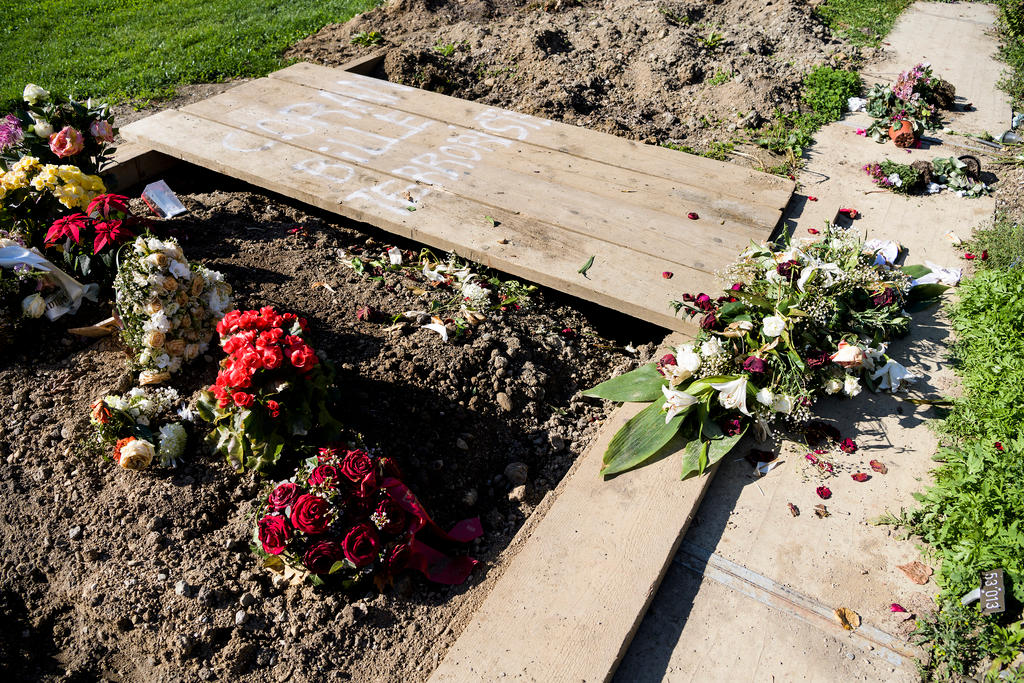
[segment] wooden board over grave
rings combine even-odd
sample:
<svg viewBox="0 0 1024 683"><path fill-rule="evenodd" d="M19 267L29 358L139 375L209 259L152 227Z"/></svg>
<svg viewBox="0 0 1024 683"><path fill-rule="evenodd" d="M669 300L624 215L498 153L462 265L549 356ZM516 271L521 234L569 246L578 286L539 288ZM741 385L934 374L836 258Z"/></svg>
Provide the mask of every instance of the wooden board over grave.
<svg viewBox="0 0 1024 683"><path fill-rule="evenodd" d="M692 331L691 322L674 317L668 302L684 293L720 289L712 273L732 261L750 242L768 239L795 187L791 181L744 168L327 67L300 63L178 110L165 111L123 127L122 134L130 141L435 247L674 330ZM584 275L577 271L593 256L593 264Z"/></svg>

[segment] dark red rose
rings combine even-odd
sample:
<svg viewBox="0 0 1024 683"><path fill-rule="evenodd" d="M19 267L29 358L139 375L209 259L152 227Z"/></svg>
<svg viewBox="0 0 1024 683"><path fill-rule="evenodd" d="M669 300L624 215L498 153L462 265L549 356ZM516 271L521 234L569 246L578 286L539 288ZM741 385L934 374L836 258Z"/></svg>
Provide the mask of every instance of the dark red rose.
<svg viewBox="0 0 1024 683"><path fill-rule="evenodd" d="M776 269L779 274L788 279L789 279L800 274L801 268L798 260L790 259L778 265Z"/></svg>
<svg viewBox="0 0 1024 683"><path fill-rule="evenodd" d="M743 287L743 283L735 283L729 288L733 291L742 291Z"/></svg>
<svg viewBox="0 0 1024 683"><path fill-rule="evenodd" d="M699 293L695 299L696 306L705 312L714 310L715 306L710 296L705 293Z"/></svg>
<svg viewBox="0 0 1024 683"><path fill-rule="evenodd" d="M746 371L755 374L759 374L764 372L766 368L765 361L755 356L750 356L744 360L742 367Z"/></svg>
<svg viewBox="0 0 1024 683"><path fill-rule="evenodd" d="M733 418L725 421L721 424L722 431L728 436L734 436L740 434L743 430L742 423L739 418Z"/></svg>
<svg viewBox="0 0 1024 683"><path fill-rule="evenodd" d="M358 569L370 564L375 560L379 543L379 538L375 529L367 523L362 523L353 527L346 535L342 544L345 558L352 562Z"/></svg>
<svg viewBox="0 0 1024 683"><path fill-rule="evenodd" d="M839 447L843 452L850 454L854 453L858 450L857 446L854 441L850 438L845 438L842 442Z"/></svg>
<svg viewBox="0 0 1024 683"><path fill-rule="evenodd" d="M714 313L708 313L700 320L700 327L705 330L711 330L715 328L718 322L718 321Z"/></svg>
<svg viewBox="0 0 1024 683"><path fill-rule="evenodd" d="M684 293L682 296L682 300L685 302L691 303L695 301L695 299L694 295L688 293Z"/></svg>
<svg viewBox="0 0 1024 683"><path fill-rule="evenodd" d="M335 465L331 464L321 464L312 470L308 478L309 485L322 485L332 489L336 487L340 476Z"/></svg>
<svg viewBox="0 0 1024 683"><path fill-rule="evenodd" d="M267 515L258 522L258 536L265 552L272 555L277 555L283 552L290 538L290 532L284 517L277 515Z"/></svg>
<svg viewBox="0 0 1024 683"><path fill-rule="evenodd" d="M292 506L291 522L295 528L308 534L316 534L323 533L330 523L328 502L324 498L310 494L302 494Z"/></svg>
<svg viewBox="0 0 1024 683"><path fill-rule="evenodd" d="M274 488L268 498L268 510L279 512L294 504L301 494L302 490L297 484L291 483L283 483Z"/></svg>
<svg viewBox="0 0 1024 683"><path fill-rule="evenodd" d="M402 533L406 527L406 515L402 508L390 497L386 497L379 503L373 516L373 520L376 526L383 532L387 534L396 535Z"/></svg>
<svg viewBox="0 0 1024 683"><path fill-rule="evenodd" d="M378 460L378 465L383 476L401 479L402 477L401 472L397 465L392 458L387 457L383 457Z"/></svg>
<svg viewBox="0 0 1024 683"><path fill-rule="evenodd" d="M364 450L353 450L346 453L340 467L342 475L354 483L360 483L370 476L374 474L374 464L372 459Z"/></svg>
<svg viewBox="0 0 1024 683"><path fill-rule="evenodd" d="M872 297L872 301L875 306L879 308L892 305L896 300L895 292L892 288L886 287L880 292L876 294Z"/></svg>
<svg viewBox="0 0 1024 683"><path fill-rule="evenodd" d="M322 541L310 547L303 557L302 563L311 573L320 575L328 574L335 563L345 559L345 554L341 544L336 541Z"/></svg>
<svg viewBox="0 0 1024 683"><path fill-rule="evenodd" d="M824 366L830 362L831 358L831 354L828 352L818 351L816 350L809 355L806 359L807 366L813 369Z"/></svg>
<svg viewBox="0 0 1024 683"><path fill-rule="evenodd" d="M663 368L667 366L673 366L677 364L676 357L672 354L666 354L658 361L657 366L658 371L664 376Z"/></svg>
<svg viewBox="0 0 1024 683"><path fill-rule="evenodd" d="M401 544L393 547L387 553L386 558L387 570L389 574L394 575L408 567L411 550L409 544Z"/></svg>

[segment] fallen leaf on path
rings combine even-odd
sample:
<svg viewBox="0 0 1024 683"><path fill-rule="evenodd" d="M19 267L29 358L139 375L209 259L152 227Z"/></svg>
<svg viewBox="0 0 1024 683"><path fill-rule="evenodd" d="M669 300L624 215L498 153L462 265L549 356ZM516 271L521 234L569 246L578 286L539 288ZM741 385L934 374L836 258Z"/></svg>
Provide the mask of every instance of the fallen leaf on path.
<svg viewBox="0 0 1024 683"><path fill-rule="evenodd" d="M860 626L861 620L859 614L848 608L841 607L833 611L840 624L844 629L850 631Z"/></svg>
<svg viewBox="0 0 1024 683"><path fill-rule="evenodd" d="M831 515L824 504L819 504L814 506L815 515L820 518L825 518Z"/></svg>
<svg viewBox="0 0 1024 683"><path fill-rule="evenodd" d="M927 583L933 572L931 568L918 561L897 566L910 580L919 585L923 585Z"/></svg>
<svg viewBox="0 0 1024 683"><path fill-rule="evenodd" d="M788 508L792 516L795 517L799 516L800 512L797 506L790 502L791 503L787 503Z"/></svg>
<svg viewBox="0 0 1024 683"><path fill-rule="evenodd" d="M578 269L578 273L586 276L587 271L593 266L595 258L593 255Z"/></svg>
<svg viewBox="0 0 1024 683"><path fill-rule="evenodd" d="M877 460L870 460L869 464L872 470L881 474L887 474L887 468L885 464Z"/></svg>

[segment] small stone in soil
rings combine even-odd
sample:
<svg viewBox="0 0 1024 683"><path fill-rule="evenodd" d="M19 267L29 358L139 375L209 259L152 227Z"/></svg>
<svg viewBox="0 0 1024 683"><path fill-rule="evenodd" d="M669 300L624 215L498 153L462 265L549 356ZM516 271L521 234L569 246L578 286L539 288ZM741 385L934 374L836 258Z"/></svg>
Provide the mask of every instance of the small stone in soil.
<svg viewBox="0 0 1024 683"><path fill-rule="evenodd" d="M512 462L504 469L504 475L505 479L515 486L518 486L526 483L528 479L528 467L525 463L519 462Z"/></svg>
<svg viewBox="0 0 1024 683"><path fill-rule="evenodd" d="M79 540L82 536L82 526L74 526L69 531L69 536L70 540Z"/></svg>
<svg viewBox="0 0 1024 683"><path fill-rule="evenodd" d="M510 397L504 392L500 392L496 394L496 400L498 404L501 409L507 412L511 412L513 408L513 404Z"/></svg>
<svg viewBox="0 0 1024 683"><path fill-rule="evenodd" d="M175 583L174 589L176 594L184 596L188 595L190 591L190 586L184 581L179 581Z"/></svg>
<svg viewBox="0 0 1024 683"><path fill-rule="evenodd" d="M508 500L512 502L521 502L525 499L526 495L526 485L520 485L512 489L508 495Z"/></svg>
<svg viewBox="0 0 1024 683"><path fill-rule="evenodd" d="M235 625L240 626L244 624L248 617L248 615L245 610L238 610L235 615Z"/></svg>

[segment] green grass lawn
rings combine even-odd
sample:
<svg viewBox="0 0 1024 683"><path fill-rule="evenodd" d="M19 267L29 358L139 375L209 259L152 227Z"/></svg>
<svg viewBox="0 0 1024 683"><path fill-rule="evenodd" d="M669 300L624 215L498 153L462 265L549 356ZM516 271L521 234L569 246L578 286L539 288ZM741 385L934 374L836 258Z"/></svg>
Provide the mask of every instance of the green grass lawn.
<svg viewBox="0 0 1024 683"><path fill-rule="evenodd" d="M0 0L0 103L20 96L26 82L33 82L53 91L80 97L91 96L117 101L133 98L146 99L169 96L179 84L261 75L282 66L281 54L290 44L330 23L341 22L378 4L374 0Z"/></svg>
<svg viewBox="0 0 1024 683"><path fill-rule="evenodd" d="M834 32L847 38L854 44L878 46L883 36L888 34L899 15L911 4L912 0L829 0L816 11Z"/></svg>

